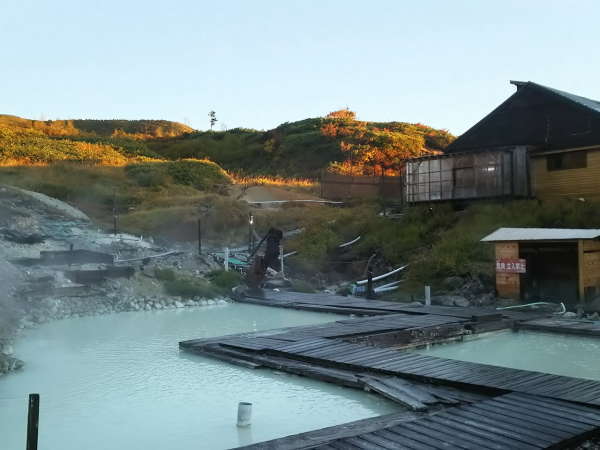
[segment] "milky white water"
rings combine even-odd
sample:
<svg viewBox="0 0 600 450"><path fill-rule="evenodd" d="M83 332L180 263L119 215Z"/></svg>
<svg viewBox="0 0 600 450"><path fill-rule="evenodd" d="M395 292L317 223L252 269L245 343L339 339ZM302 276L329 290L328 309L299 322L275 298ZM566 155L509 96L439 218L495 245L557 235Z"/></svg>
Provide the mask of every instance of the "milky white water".
<svg viewBox="0 0 600 450"><path fill-rule="evenodd" d="M27 362L24 370L0 378L0 449L5 450L20 450L25 448L28 393L39 392L41 396L39 437L39 450L91 450L216 449L229 448L396 411L396 405L376 395L296 376L277 373L267 369L247 369L178 351L178 341L243 332L332 321L340 317L334 315L239 304L192 309L126 313L59 321L41 326L20 339L15 347L18 356ZM253 402L253 424L248 430L238 430L235 424L238 401Z"/></svg>
<svg viewBox="0 0 600 450"><path fill-rule="evenodd" d="M517 332L509 331L497 332L455 343L433 345L428 349L418 349L414 351L426 355L461 360L567 376L600 380L600 339L596 338L580 336L522 331Z"/></svg>

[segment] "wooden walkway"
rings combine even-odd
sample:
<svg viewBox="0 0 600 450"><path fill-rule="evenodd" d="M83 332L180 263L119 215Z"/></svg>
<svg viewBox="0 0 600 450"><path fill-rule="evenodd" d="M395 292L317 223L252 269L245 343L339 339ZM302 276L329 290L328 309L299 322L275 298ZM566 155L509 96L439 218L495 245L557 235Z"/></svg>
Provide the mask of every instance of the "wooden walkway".
<svg viewBox="0 0 600 450"><path fill-rule="evenodd" d="M431 306L427 307L322 294L272 293L260 298L246 297L239 301L262 305L360 315L355 317L323 324L180 342L180 348L195 353L207 355L252 368L267 367L342 385L376 392L416 412L434 413L406 423L386 422L383 417L375 422L366 422L351 433L347 426L335 427L329 435L322 430L316 434L320 438L303 442L296 436L285 445L270 447L263 442L258 448L388 449L505 448L525 449L554 448L582 438L600 427L600 382L536 372L435 357L399 350L411 346L456 339L478 332L553 323L546 313L532 313L504 310Z"/></svg>
<svg viewBox="0 0 600 450"><path fill-rule="evenodd" d="M519 329L539 331L568 334L583 335L587 336L600 337L600 321L578 320L571 320L546 318L544 319L530 320L519 324Z"/></svg>
<svg viewBox="0 0 600 450"><path fill-rule="evenodd" d="M388 425L380 419L377 429L368 428L369 422L359 423L352 434L352 427L342 427L343 436L339 437L340 431L333 427L328 428L326 433L316 431L260 443L241 448L246 450L271 449L309 449L330 450L337 449L354 450L358 449L373 450L401 449L420 450L465 449L504 449L527 450L560 448L584 439L597 431L600 426L600 409L552 399L516 393L511 393L476 403L452 408L424 417L400 420L392 416Z"/></svg>
<svg viewBox="0 0 600 450"><path fill-rule="evenodd" d="M500 311L493 308L471 307L421 306L413 304L407 304L353 297L347 297L322 293L306 294L308 293L266 291L260 296L248 296L236 299L240 302L269 306L346 314L367 315L403 314L423 315L430 314L483 321L490 321L502 318L521 321L550 316L547 312L527 312L512 310L504 310Z"/></svg>
<svg viewBox="0 0 600 450"><path fill-rule="evenodd" d="M248 335L227 336L215 339L185 341L180 343L181 348L191 352L208 354L234 362L238 360L247 366L275 366L281 370L287 370L288 365L297 362L312 366L314 370L340 370L355 374L374 373L383 376L391 376L454 387L478 392L498 394L513 391L600 406L600 382L596 381L429 356L390 348L392 342L398 343L402 346L450 337L455 338L467 333L471 321L447 316L395 314L394 315L349 319L330 323ZM279 362L268 361L272 357L283 358Z"/></svg>

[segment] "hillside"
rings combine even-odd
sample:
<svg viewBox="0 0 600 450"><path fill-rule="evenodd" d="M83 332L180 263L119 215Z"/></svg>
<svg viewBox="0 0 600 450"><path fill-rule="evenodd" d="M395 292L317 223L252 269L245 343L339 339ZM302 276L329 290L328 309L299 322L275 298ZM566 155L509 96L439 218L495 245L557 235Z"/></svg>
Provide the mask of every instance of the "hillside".
<svg viewBox="0 0 600 450"><path fill-rule="evenodd" d="M225 131L197 131L180 123L158 120L73 120L39 121L0 114L0 164L27 164L69 160L118 165L124 163L124 159L135 157L175 160L185 158L210 159L229 171L245 175L277 175L287 177L317 177L320 170L327 169L345 173L378 173L383 170L393 172L404 159L443 150L454 138L450 133L423 125L398 122L379 123L358 121L352 111L340 110L321 118L312 118L284 124L267 131L237 128Z"/></svg>
<svg viewBox="0 0 600 450"><path fill-rule="evenodd" d="M345 160L360 158L361 154L367 155L372 150L386 150L405 145L411 139L410 145L419 147L413 156L434 151L440 151L455 138L447 131L434 129L423 125L398 122L379 123L357 121L354 116L339 118L335 112L323 118L312 118L283 124L271 130L265 131L238 128L226 131L210 131L194 133L171 139L153 140L147 142L150 149L167 159L186 158L208 158L218 163L227 170L244 174L258 174L303 177L316 177L320 170L329 168L335 163L343 164ZM350 150L343 144L354 145Z"/></svg>
<svg viewBox="0 0 600 450"><path fill-rule="evenodd" d="M81 120L49 120L43 121L27 119L9 115L0 115L0 127L6 127L14 129L37 130L48 136L58 137L65 136L73 137L78 136L97 137L126 136L146 139L153 138L174 137L183 135L194 131L191 127L177 122L162 120L93 120L89 119Z"/></svg>

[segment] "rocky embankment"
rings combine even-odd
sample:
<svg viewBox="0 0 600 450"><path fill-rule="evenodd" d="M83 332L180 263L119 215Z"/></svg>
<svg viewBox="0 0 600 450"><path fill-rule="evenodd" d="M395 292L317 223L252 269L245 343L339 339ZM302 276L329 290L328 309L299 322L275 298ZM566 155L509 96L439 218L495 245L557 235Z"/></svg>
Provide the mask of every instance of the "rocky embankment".
<svg viewBox="0 0 600 450"><path fill-rule="evenodd" d="M113 235L101 232L82 212L63 202L38 194L6 186L0 187L0 375L20 368L25 364L14 354L13 343L25 330L50 321L76 317L132 311L145 311L226 304L228 298L194 298L186 299L164 295L161 283L154 274L157 269L171 268L190 276L202 277L204 273L219 266L209 257L199 258L183 248L173 253L149 240L123 234ZM67 260L55 260L51 257L74 251L82 251L84 258L107 258L118 263L105 264L101 262L75 261L67 255ZM77 279L106 269L119 273L93 281Z"/></svg>

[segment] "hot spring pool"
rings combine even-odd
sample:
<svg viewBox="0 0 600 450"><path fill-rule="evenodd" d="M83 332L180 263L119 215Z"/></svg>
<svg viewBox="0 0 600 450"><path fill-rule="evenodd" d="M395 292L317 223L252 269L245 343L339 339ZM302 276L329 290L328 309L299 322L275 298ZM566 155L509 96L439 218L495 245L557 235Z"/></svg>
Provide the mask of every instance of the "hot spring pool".
<svg viewBox="0 0 600 450"><path fill-rule="evenodd" d="M436 344L426 348L419 348L411 350L421 354L445 358L548 373L573 377L600 380L600 339L582 336L566 335L524 331L504 331L467 338L463 341L459 341L446 344Z"/></svg>
<svg viewBox="0 0 600 450"><path fill-rule="evenodd" d="M220 449L238 446L396 411L397 405L376 395L296 376L281 374L265 369L251 370L178 351L178 341L243 332L333 321L342 316L239 304L192 309L127 313L59 321L39 327L20 339L15 347L18 356L26 361L25 370L0 378L0 449L19 450L25 448L28 393L37 392L41 395L39 436L40 450L85 450ZM253 402L253 425L248 429L238 430L235 424L238 401Z"/></svg>

